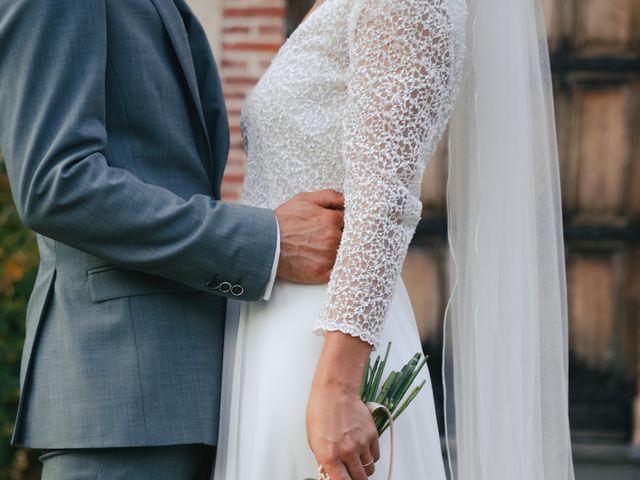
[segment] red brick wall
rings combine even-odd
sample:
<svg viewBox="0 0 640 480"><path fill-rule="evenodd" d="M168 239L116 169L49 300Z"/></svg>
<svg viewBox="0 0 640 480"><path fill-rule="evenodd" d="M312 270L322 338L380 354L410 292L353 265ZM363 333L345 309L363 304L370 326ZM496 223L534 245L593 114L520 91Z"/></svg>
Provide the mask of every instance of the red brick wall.
<svg viewBox="0 0 640 480"><path fill-rule="evenodd" d="M223 184L223 197L227 200L234 200L238 198L241 188L244 172L244 155L240 130L240 112L246 97L267 67L282 43L285 35L285 21L286 9L284 0L223 0L223 19L221 73L231 128L231 150Z"/></svg>

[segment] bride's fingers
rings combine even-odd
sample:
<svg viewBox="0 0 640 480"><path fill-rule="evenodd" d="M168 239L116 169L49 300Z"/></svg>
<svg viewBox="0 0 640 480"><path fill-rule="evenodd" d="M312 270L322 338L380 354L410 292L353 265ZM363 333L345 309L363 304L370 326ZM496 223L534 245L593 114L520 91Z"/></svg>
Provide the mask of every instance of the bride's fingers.
<svg viewBox="0 0 640 480"><path fill-rule="evenodd" d="M372 464L364 468L365 470L365 472L369 478L370 477L373 476L375 472L375 464Z"/></svg>
<svg viewBox="0 0 640 480"><path fill-rule="evenodd" d="M375 465L376 459L374 454L371 449L371 445L375 442L372 441L370 447L363 449L360 455L360 461L368 477L372 476L375 471Z"/></svg>
<svg viewBox="0 0 640 480"><path fill-rule="evenodd" d="M379 442L379 438L377 435L372 441L370 445L370 450L374 460L374 462L378 462L381 456L380 451Z"/></svg>
<svg viewBox="0 0 640 480"><path fill-rule="evenodd" d="M344 464L336 462L337 463L332 463L324 464L322 468L323 472L332 480L352 480L347 471Z"/></svg>
<svg viewBox="0 0 640 480"><path fill-rule="evenodd" d="M369 475L367 473L360 458L356 458L345 464L348 470L351 480L368 480Z"/></svg>
<svg viewBox="0 0 640 480"><path fill-rule="evenodd" d="M366 454L361 457L361 461L363 465L363 467L367 475L370 477L375 473L375 459L372 454Z"/></svg>

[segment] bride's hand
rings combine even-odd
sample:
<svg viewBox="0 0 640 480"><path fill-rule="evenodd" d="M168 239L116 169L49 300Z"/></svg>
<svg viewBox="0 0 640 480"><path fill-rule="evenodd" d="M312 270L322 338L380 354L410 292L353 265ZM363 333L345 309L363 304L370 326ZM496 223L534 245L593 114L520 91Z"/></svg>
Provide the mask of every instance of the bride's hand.
<svg viewBox="0 0 640 480"><path fill-rule="evenodd" d="M369 357L371 346L356 338L337 332L329 332L327 336L322 354L318 364L307 409L307 431L309 444L317 460L332 480L365 480L374 473L375 468L373 463L379 459L378 434L370 412L360 398L359 389L364 366Z"/></svg>

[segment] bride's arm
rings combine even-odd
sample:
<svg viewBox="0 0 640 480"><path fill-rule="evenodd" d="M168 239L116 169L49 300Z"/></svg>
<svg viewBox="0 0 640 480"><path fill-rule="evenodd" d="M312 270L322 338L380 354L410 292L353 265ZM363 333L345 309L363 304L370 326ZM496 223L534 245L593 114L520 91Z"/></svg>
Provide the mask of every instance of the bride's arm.
<svg viewBox="0 0 640 480"><path fill-rule="evenodd" d="M344 122L345 202L345 228L335 267L330 281L327 300L317 326L319 332L338 331L357 337L373 346L377 345L409 244L421 215L420 185L426 162L447 119L451 101L451 32L445 2L437 0L368 0L352 26L350 46L351 63L348 82L348 103Z"/></svg>
<svg viewBox="0 0 640 480"><path fill-rule="evenodd" d="M452 33L444 0L358 0L350 22L349 47L348 101L344 123L345 201L345 228L335 267L331 277L326 302L315 330L328 333L314 380L308 411L308 431L311 448L334 480L366 478L361 465L377 455L377 436L371 428L371 415L365 415L358 391L362 370L371 347L378 343L409 244L421 215L420 187L423 170L447 119L451 103Z"/></svg>

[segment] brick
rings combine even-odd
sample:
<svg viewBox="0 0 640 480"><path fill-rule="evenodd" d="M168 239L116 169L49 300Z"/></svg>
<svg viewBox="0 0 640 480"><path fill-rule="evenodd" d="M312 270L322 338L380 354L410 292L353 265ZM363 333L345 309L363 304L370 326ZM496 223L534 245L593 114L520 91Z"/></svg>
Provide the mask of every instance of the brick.
<svg viewBox="0 0 640 480"><path fill-rule="evenodd" d="M263 60L259 62L259 67L266 70L270 65L271 64L271 60Z"/></svg>
<svg viewBox="0 0 640 480"><path fill-rule="evenodd" d="M223 76L223 80L226 84L243 85L254 86L259 79L252 77L244 76Z"/></svg>
<svg viewBox="0 0 640 480"><path fill-rule="evenodd" d="M224 200L231 202L237 201L240 197L242 189L242 185L238 183L225 182L222 186L221 193Z"/></svg>
<svg viewBox="0 0 640 480"><path fill-rule="evenodd" d="M236 43L223 43L223 50L227 51L234 50L257 52L264 51L276 53L281 45L274 43L245 42L240 42Z"/></svg>
<svg viewBox="0 0 640 480"><path fill-rule="evenodd" d="M227 35L232 34L240 33L241 34L247 34L250 32L250 28L247 26L227 26L223 28L223 34Z"/></svg>
<svg viewBox="0 0 640 480"><path fill-rule="evenodd" d="M259 33L262 35L271 34L275 34L279 36L281 36L283 32L283 28L282 26L274 25L261 25L259 28Z"/></svg>
<svg viewBox="0 0 640 480"><path fill-rule="evenodd" d="M239 60L224 58L222 62L222 67L226 73L231 69L236 68L241 70L239 71L243 71L246 69L248 64L246 60Z"/></svg>
<svg viewBox="0 0 640 480"><path fill-rule="evenodd" d="M248 6L245 8L224 8L223 13L224 17L239 17L243 18L260 17L274 17L283 20L286 14L286 9L282 7L277 7L263 8L252 6ZM258 1L253 3L259 3Z"/></svg>
<svg viewBox="0 0 640 480"><path fill-rule="evenodd" d="M225 92L224 95L225 100L244 100L246 96L245 93L241 92L233 93Z"/></svg>

